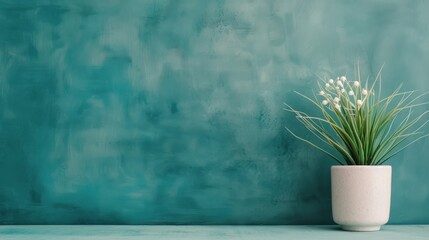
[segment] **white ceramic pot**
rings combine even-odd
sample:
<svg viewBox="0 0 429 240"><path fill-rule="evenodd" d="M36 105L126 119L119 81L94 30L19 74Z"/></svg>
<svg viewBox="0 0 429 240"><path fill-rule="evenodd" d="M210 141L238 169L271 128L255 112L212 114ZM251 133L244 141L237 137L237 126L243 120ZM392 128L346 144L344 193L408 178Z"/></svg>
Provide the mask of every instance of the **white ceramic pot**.
<svg viewBox="0 0 429 240"><path fill-rule="evenodd" d="M388 222L390 210L391 192L391 174L392 170L391 166L386 166L332 166L331 171L332 195L332 201L333 219L335 223L341 225L342 229L350 231L376 231L380 230L381 226Z"/></svg>

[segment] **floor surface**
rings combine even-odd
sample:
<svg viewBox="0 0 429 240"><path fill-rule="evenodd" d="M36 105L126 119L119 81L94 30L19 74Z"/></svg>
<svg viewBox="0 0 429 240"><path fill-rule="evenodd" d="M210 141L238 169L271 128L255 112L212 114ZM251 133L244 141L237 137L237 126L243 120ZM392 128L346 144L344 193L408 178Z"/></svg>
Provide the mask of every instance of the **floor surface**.
<svg viewBox="0 0 429 240"><path fill-rule="evenodd" d="M306 239L331 240L339 239L344 240L380 240L384 239L389 240L429 240L429 225L391 225L383 226L382 230L378 232L367 232L363 233L342 231L338 226L259 226L146 226L111 226L107 225L99 226L82 226L78 225L68 226L27 226L5 225L0 227L0 240L28 239L37 240L52 240L89 239L93 240L106 239L124 240L143 239L147 240L185 239L189 240L194 239L244 239L249 240L256 239L261 240L280 239L284 240L287 239L308 240Z"/></svg>

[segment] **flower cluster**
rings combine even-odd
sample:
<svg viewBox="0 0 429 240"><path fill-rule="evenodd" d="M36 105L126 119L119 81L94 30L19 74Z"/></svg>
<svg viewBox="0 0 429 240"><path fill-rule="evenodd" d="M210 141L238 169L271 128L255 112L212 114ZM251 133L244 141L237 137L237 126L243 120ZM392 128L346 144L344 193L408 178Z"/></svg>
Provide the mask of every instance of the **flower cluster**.
<svg viewBox="0 0 429 240"><path fill-rule="evenodd" d="M341 112L342 109L353 110L359 109L364 103L368 96L368 91L366 88L362 88L360 81L348 81L345 76L341 76L336 78L336 82L334 79L329 79L328 81L324 81L324 87L320 84L320 90L319 94L324 97L321 103L326 106L333 110L335 109Z"/></svg>

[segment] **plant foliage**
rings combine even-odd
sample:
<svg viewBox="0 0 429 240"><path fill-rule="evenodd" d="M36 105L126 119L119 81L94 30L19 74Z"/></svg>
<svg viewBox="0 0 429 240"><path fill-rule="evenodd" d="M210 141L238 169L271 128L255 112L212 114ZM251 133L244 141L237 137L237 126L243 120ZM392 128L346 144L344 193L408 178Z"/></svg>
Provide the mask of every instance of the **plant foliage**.
<svg viewBox="0 0 429 240"><path fill-rule="evenodd" d="M321 78L319 85L320 93L309 97L297 92L296 93L314 105L321 112L321 117L311 116L286 104L286 110L295 114L297 120L303 124L320 142L309 140L299 136L286 127L287 131L295 137L307 143L328 155L342 165L380 165L417 141L429 135L424 133L423 128L429 121L424 119L428 111L415 115L413 109L428 104L428 102L419 103L418 101L428 93L417 95L415 91L401 91L401 85L389 96L381 98L381 68L371 86L368 85L368 79L365 83L361 82L359 66L356 66L355 81L350 81L344 76L333 79L325 80Z"/></svg>

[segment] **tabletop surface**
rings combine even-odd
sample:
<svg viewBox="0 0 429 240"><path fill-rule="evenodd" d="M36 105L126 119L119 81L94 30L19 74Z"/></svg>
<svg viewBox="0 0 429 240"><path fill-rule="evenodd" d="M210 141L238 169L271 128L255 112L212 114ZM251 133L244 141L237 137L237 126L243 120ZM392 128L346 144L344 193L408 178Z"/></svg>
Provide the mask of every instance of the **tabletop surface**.
<svg viewBox="0 0 429 240"><path fill-rule="evenodd" d="M377 232L349 232L343 231L337 226L300 225L274 226L150 226L146 225L140 226L78 225L65 226L59 225L22 226L12 225L4 225L0 227L0 240L12 239L29 239L36 240L40 239L49 240L90 239L94 240L103 239L127 240L132 239L155 239L159 240L170 239L250 239L295 239L304 240L308 239L329 240L341 239L342 240L359 240L363 239L368 240L379 240L384 239L394 240L398 239L405 240L429 240L429 225L391 225L383 226L381 231Z"/></svg>

